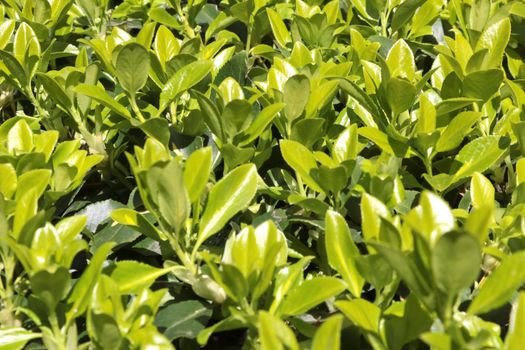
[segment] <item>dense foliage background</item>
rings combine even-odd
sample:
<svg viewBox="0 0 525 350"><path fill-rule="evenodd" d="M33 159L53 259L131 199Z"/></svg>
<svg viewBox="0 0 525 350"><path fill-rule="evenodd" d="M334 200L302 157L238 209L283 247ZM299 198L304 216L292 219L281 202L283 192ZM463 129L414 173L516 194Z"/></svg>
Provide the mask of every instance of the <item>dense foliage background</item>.
<svg viewBox="0 0 525 350"><path fill-rule="evenodd" d="M207 1L199 0L0 0L0 349L264 349L518 349L525 346L525 225L525 3L521 0L298 0L292 1L236 0Z"/></svg>

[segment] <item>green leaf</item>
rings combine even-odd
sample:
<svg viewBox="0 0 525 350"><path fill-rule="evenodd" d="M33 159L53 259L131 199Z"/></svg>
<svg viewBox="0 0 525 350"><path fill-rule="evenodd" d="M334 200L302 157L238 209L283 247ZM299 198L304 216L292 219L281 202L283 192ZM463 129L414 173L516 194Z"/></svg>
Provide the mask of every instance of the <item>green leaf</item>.
<svg viewBox="0 0 525 350"><path fill-rule="evenodd" d="M199 225L199 231L196 243L194 247L194 252L207 239L216 233L238 212L246 208L250 203L255 195L257 187L257 172L256 167L252 164L246 164L237 168L229 173L218 182L212 189L208 197L208 201L206 207Z"/></svg>
<svg viewBox="0 0 525 350"><path fill-rule="evenodd" d="M432 265L434 277L439 288L450 296L457 294L461 289L469 287L477 278L480 270L481 258L480 246L476 238L466 233L456 232L449 232L440 237L435 246L432 255Z"/></svg>
<svg viewBox="0 0 525 350"><path fill-rule="evenodd" d="M178 40L170 30L164 25L160 25L157 31L153 45L157 57L163 66L177 54L180 50L180 45Z"/></svg>
<svg viewBox="0 0 525 350"><path fill-rule="evenodd" d="M42 337L41 334L32 332L25 329L21 327L9 327L7 328L0 328L0 350L19 350L23 348L28 341Z"/></svg>
<svg viewBox="0 0 525 350"><path fill-rule="evenodd" d="M225 137L222 124L222 121L219 115L219 112L216 105L208 98L203 94L197 91L192 91L192 95L196 98L200 108L204 120L211 132L221 140L225 140Z"/></svg>
<svg viewBox="0 0 525 350"><path fill-rule="evenodd" d="M222 113L221 118L223 129L226 135L225 135L230 141L236 135L245 129L250 124L251 118L252 107L250 103L246 100L234 100L226 104Z"/></svg>
<svg viewBox="0 0 525 350"><path fill-rule="evenodd" d="M241 320L234 318L230 316L230 317L223 319L211 326L205 329L198 334L197 340L200 345L206 345L210 336L215 332L225 331L239 329L245 327L245 323Z"/></svg>
<svg viewBox="0 0 525 350"><path fill-rule="evenodd" d="M311 350L324 350L328 349L333 350L339 350L341 346L340 342L341 342L340 336L342 327L343 319L342 315L335 315L325 320L316 332L312 342Z"/></svg>
<svg viewBox="0 0 525 350"><path fill-rule="evenodd" d="M344 79L339 79L339 85L343 91L347 93L354 99L373 116L375 121L378 122L379 126L384 129L388 126L388 121L383 111L379 109L377 105L371 97L356 84L350 80ZM367 126L373 126L368 124L367 124Z"/></svg>
<svg viewBox="0 0 525 350"><path fill-rule="evenodd" d="M12 54L4 50L0 50L0 57L1 61L8 70L2 73L8 77L6 78L15 78L19 83L21 88L26 88L28 83L28 79L25 71L21 64L17 60Z"/></svg>
<svg viewBox="0 0 525 350"><path fill-rule="evenodd" d="M33 64L30 59L32 56L40 59L41 53L40 45L38 39L38 38L33 30L29 24L22 22L18 28L15 34L13 42L13 51L14 55L20 64L25 68L27 73L31 76L31 72Z"/></svg>
<svg viewBox="0 0 525 350"><path fill-rule="evenodd" d="M123 89L133 98L138 90L140 90L146 84L148 77L150 66L150 59L148 51L141 45L137 43L130 43L123 47L119 52L116 61L116 72L117 78Z"/></svg>
<svg viewBox="0 0 525 350"><path fill-rule="evenodd" d="M286 27L283 21L277 12L270 8L266 8L266 12L276 41L282 48L286 48L286 45L292 41L291 36Z"/></svg>
<svg viewBox="0 0 525 350"><path fill-rule="evenodd" d="M478 112L469 111L460 113L455 117L452 120L441 134L438 141L436 145L436 152L443 152L451 150L459 146L463 140L465 136L469 133L470 129L475 122L481 118L481 114L482 113Z"/></svg>
<svg viewBox="0 0 525 350"><path fill-rule="evenodd" d="M422 307L416 297L411 293L406 300L399 303L392 303L392 309L396 306L404 305L404 313L402 315L389 315L385 317L386 319L384 324L385 328L385 336L389 349L396 350L402 349L404 345L417 338L424 332L429 330L433 323L433 319L429 313L424 309Z"/></svg>
<svg viewBox="0 0 525 350"><path fill-rule="evenodd" d="M436 110L437 116L446 115L446 114L463 108L476 102L482 102L478 99L462 97L457 98L452 98L446 99L437 104Z"/></svg>
<svg viewBox="0 0 525 350"><path fill-rule="evenodd" d="M409 22L418 8L425 3L425 0L407 0L403 2L396 10L393 15L391 25L391 29L393 32L397 31L402 28L405 24Z"/></svg>
<svg viewBox="0 0 525 350"><path fill-rule="evenodd" d="M502 58L510 38L511 28L511 23L509 18L504 18L485 29L478 40L476 46L476 52L484 48L488 49L488 53L485 59L484 66L487 68L499 68L501 64Z"/></svg>
<svg viewBox="0 0 525 350"><path fill-rule="evenodd" d="M188 90L201 81L210 71L212 67L212 61L199 60L188 64L179 69L169 80L163 88L160 97L160 101L159 114L163 111L171 101L173 101L179 94Z"/></svg>
<svg viewBox="0 0 525 350"><path fill-rule="evenodd" d="M383 244L373 243L368 243L373 246L405 282L410 289L425 305L431 309L433 309L435 301L434 300L433 291L429 283L430 272L397 249L393 249Z"/></svg>
<svg viewBox="0 0 525 350"><path fill-rule="evenodd" d="M320 276L305 281L300 285L292 289L285 298L282 304L282 314L287 315L299 315L304 313L326 300L335 296L336 296L346 289L346 285L342 280L332 277Z"/></svg>
<svg viewBox="0 0 525 350"><path fill-rule="evenodd" d="M405 80L396 78L393 78L388 81L387 86L387 100L390 107L394 115L397 115L402 112L410 108L414 101L417 93L416 89L412 84Z"/></svg>
<svg viewBox="0 0 525 350"><path fill-rule="evenodd" d="M483 172L493 165L506 151L507 145L506 140L497 136L483 136L476 139L464 146L456 157L455 160L462 164L460 168L455 172L454 179L457 180L470 176L476 172Z"/></svg>
<svg viewBox="0 0 525 350"><path fill-rule="evenodd" d="M221 96L226 104L234 100L244 100L245 98L243 90L239 83L232 77L228 77L222 81L218 88Z"/></svg>
<svg viewBox="0 0 525 350"><path fill-rule="evenodd" d="M105 91L101 86L95 85L81 84L74 88L75 92L85 95L91 98L120 115L124 117L129 120L132 119L130 112L122 105L119 103Z"/></svg>
<svg viewBox="0 0 525 350"><path fill-rule="evenodd" d="M525 157L525 121L521 121L523 122L516 122L511 124L513 132L515 135L517 139L520 151Z"/></svg>
<svg viewBox="0 0 525 350"><path fill-rule="evenodd" d="M310 80L304 75L294 75L286 81L283 91L283 97L285 105L284 111L287 119L291 122L299 117L303 113L310 96Z"/></svg>
<svg viewBox="0 0 525 350"><path fill-rule="evenodd" d="M330 167L324 166L326 165L322 165L317 169L312 169L312 175L320 185L321 183L323 188L326 192L330 192L336 194L343 190L347 184L348 178L347 173L344 166Z"/></svg>
<svg viewBox="0 0 525 350"><path fill-rule="evenodd" d="M115 281L118 286L120 293L124 294L137 293L145 289L150 287L157 278L169 272L171 268L160 269L134 260L122 260L117 262L115 268L111 274L111 278Z"/></svg>
<svg viewBox="0 0 525 350"><path fill-rule="evenodd" d="M166 240L166 236L161 232L142 214L134 210L127 208L119 208L111 211L111 218L115 221L121 224L132 228L152 239L159 242L165 240Z"/></svg>
<svg viewBox="0 0 525 350"><path fill-rule="evenodd" d="M113 317L109 315L104 313L99 313L91 312L91 317L87 319L90 320L92 325L90 335L92 336L94 345L99 348L104 349L119 349L122 343L122 336L117 321Z"/></svg>
<svg viewBox="0 0 525 350"><path fill-rule="evenodd" d="M325 122L326 120L322 118L306 118L297 121L293 124L290 135L290 139L297 142L301 144L307 148L312 148L317 141L323 136Z"/></svg>
<svg viewBox="0 0 525 350"><path fill-rule="evenodd" d="M11 19L7 19L9 20L4 20L2 24L0 26L0 50L3 50L10 40L11 37L14 31L16 23L16 21Z"/></svg>
<svg viewBox="0 0 525 350"><path fill-rule="evenodd" d="M261 350L283 350L287 349L292 350L299 350L299 346L295 337L294 333L285 322L273 315L265 311L260 311L258 318L258 328L261 345Z"/></svg>
<svg viewBox="0 0 525 350"><path fill-rule="evenodd" d="M152 196L157 198L160 213L165 220L174 229L175 235L181 231L190 212L190 206L189 197L184 182L182 165L178 159L174 158L163 168L158 167L150 168L147 174L147 180Z"/></svg>
<svg viewBox="0 0 525 350"><path fill-rule="evenodd" d="M296 141L286 140L282 140L279 142L281 153L284 159L289 166L298 173L307 185L318 192L323 192L321 188L311 176L310 171L317 168L317 164L313 155L306 147Z"/></svg>
<svg viewBox="0 0 525 350"><path fill-rule="evenodd" d="M207 184L212 164L212 151L211 147L204 147L193 152L186 161L183 175L184 179L184 184L187 190L191 204L199 199Z"/></svg>
<svg viewBox="0 0 525 350"><path fill-rule="evenodd" d="M335 304L338 309L357 326L366 331L378 334L379 332L379 323L381 311L377 306L364 299L354 299L350 301L336 301Z"/></svg>
<svg viewBox="0 0 525 350"><path fill-rule="evenodd" d="M3 174L0 178L0 195L1 193L5 199L10 199L16 190L17 184L17 179L16 172L14 168L11 164L7 163L8 164L0 164L0 174Z"/></svg>
<svg viewBox="0 0 525 350"><path fill-rule="evenodd" d="M174 340L182 337L191 339L196 337L205 327L205 325L212 315L212 310L203 303L195 300L188 300L175 303L172 303L161 309L155 316L155 324L169 340L173 341Z"/></svg>
<svg viewBox="0 0 525 350"><path fill-rule="evenodd" d="M493 70L480 71L468 74L463 81L463 94L467 97L477 98L483 101L487 101L497 92L504 77L503 72L499 69L491 69Z"/></svg>
<svg viewBox="0 0 525 350"><path fill-rule="evenodd" d="M26 153L30 152L33 148L33 133L30 127L25 120L19 120L9 131L7 140L8 150L10 154L17 155L21 153Z"/></svg>
<svg viewBox="0 0 525 350"><path fill-rule="evenodd" d="M59 105L69 112L72 105L72 102L68 96L63 88L57 83L55 79L46 74L40 73L36 73L37 78L48 93L55 103Z"/></svg>
<svg viewBox="0 0 525 350"><path fill-rule="evenodd" d="M284 269L281 269L276 279L276 286L273 295L274 297L271 305L269 311L273 314L277 314L282 306L282 302L292 289L293 290L303 279L303 271L308 264L312 257L303 257L297 262L291 265Z"/></svg>
<svg viewBox="0 0 525 350"><path fill-rule="evenodd" d="M35 296L37 296L47 307L48 312L54 312L57 305L67 294L70 280L70 275L67 267L60 267L54 271L48 270L42 270L32 273L31 278L30 276L31 289Z"/></svg>
<svg viewBox="0 0 525 350"><path fill-rule="evenodd" d="M480 246L483 246L488 236L489 232L489 226L493 223L494 219L494 204L489 205L481 206L471 211L464 226L465 230L478 239Z"/></svg>
<svg viewBox="0 0 525 350"><path fill-rule="evenodd" d="M169 143L171 135L170 132L170 127L168 122L166 119L156 118L152 118L147 120L141 124L136 126L141 129L145 134L156 139L162 143L162 144L167 146Z"/></svg>
<svg viewBox="0 0 525 350"><path fill-rule="evenodd" d="M116 244L112 242L107 242L100 246L91 259L88 266L76 283L68 299L68 304L71 305L66 317L71 320L83 314L86 310L91 301L91 295L101 273L104 261L111 250Z"/></svg>
<svg viewBox="0 0 525 350"><path fill-rule="evenodd" d="M473 314L481 314L497 308L503 305L511 299L516 289L525 283L525 269L522 268L525 263L525 252L521 251L503 259L499 267L496 268L480 287L479 292L474 298L468 309L468 313Z"/></svg>
<svg viewBox="0 0 525 350"><path fill-rule="evenodd" d="M379 238L380 227L381 221L381 217L386 218L389 216L388 208L378 199L366 193L364 193L361 198L361 221L363 224L362 228L363 236L365 240L373 240Z"/></svg>
<svg viewBox="0 0 525 350"><path fill-rule="evenodd" d="M327 253L328 261L334 270L338 271L347 284L349 289L353 296L358 297L361 295L362 288L364 284L364 280L361 276L356 267L355 257L360 255L359 251L353 240L347 224L343 217L337 212L328 210L325 217L326 222L325 243Z"/></svg>
<svg viewBox="0 0 525 350"><path fill-rule="evenodd" d="M258 137L259 137L272 121L284 107L286 105L283 103L276 103L267 106L261 111L255 119L248 127L243 133L247 136L243 141L239 143L239 146L246 146Z"/></svg>
<svg viewBox="0 0 525 350"><path fill-rule="evenodd" d="M525 292L520 292L518 297L513 306L510 319L509 327L507 335L505 339L505 350L519 350L525 343L525 334L523 331L525 328Z"/></svg>
<svg viewBox="0 0 525 350"><path fill-rule="evenodd" d="M390 73L390 76L394 78L398 77L406 79L409 81L413 81L415 74L416 69L414 60L414 56L411 49L408 45L403 39L399 39L392 47L389 52L386 59L386 63Z"/></svg>
<svg viewBox="0 0 525 350"><path fill-rule="evenodd" d="M342 132L341 132L335 141L334 146L332 150L333 154L333 158L340 163L346 160L353 160L357 158L358 150L358 143L357 124L352 124Z"/></svg>
<svg viewBox="0 0 525 350"><path fill-rule="evenodd" d="M525 183L525 158L521 158L521 159L517 161L516 166L516 183L518 186L523 183Z"/></svg>
<svg viewBox="0 0 525 350"><path fill-rule="evenodd" d="M490 207L494 207L495 191L494 187L490 181L484 176L480 173L474 173L471 180L470 187L470 191L472 206L476 209L478 209L485 206Z"/></svg>

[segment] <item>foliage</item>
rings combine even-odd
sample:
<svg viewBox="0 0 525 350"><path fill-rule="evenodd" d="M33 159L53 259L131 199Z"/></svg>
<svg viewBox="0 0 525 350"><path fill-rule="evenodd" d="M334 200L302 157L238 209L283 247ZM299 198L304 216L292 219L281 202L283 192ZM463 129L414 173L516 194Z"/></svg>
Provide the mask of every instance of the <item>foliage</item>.
<svg viewBox="0 0 525 350"><path fill-rule="evenodd" d="M30 0L0 0L0 349L201 349L340 349L521 349L525 341L525 271L525 4L520 0L331 0L264 1L260 0Z"/></svg>

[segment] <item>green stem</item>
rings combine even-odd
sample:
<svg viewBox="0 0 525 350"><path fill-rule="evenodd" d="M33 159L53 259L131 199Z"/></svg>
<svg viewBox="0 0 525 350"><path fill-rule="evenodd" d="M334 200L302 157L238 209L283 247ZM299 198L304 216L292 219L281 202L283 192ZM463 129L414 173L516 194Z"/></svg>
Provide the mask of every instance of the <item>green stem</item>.
<svg viewBox="0 0 525 350"><path fill-rule="evenodd" d="M50 116L49 115L48 111L43 108L30 87L26 87L25 92L28 98L35 108L42 118L46 118Z"/></svg>
<svg viewBox="0 0 525 350"><path fill-rule="evenodd" d="M170 240L170 244L171 246L174 250L177 256L184 266L189 270L195 275L197 273L195 265L193 262L194 261L193 256L189 260L187 253L183 250L178 241L178 235L174 236L176 237L171 237Z"/></svg>
<svg viewBox="0 0 525 350"><path fill-rule="evenodd" d="M184 13L180 5L180 1L175 1L176 7L175 9L177 14L180 18L183 26L187 35L191 39L195 37L195 33L193 29L190 25L187 18Z"/></svg>
<svg viewBox="0 0 525 350"><path fill-rule="evenodd" d="M306 191L305 191L303 183L301 178L299 174L296 171L296 178L297 184L299 191L302 196L306 197Z"/></svg>
<svg viewBox="0 0 525 350"><path fill-rule="evenodd" d="M55 311L53 310L50 315L49 317L49 321L51 325L53 334L54 336L54 341L57 346L57 350L67 350L66 339L66 338L62 332L59 325L57 316Z"/></svg>
<svg viewBox="0 0 525 350"><path fill-rule="evenodd" d="M138 106L134 95L130 95L129 101L132 108L132 109L141 123L145 122L146 119L144 117L139 107Z"/></svg>
<svg viewBox="0 0 525 350"><path fill-rule="evenodd" d="M252 35L253 20L253 16L250 14L247 27L247 36L245 49L246 53L248 53L251 47Z"/></svg>

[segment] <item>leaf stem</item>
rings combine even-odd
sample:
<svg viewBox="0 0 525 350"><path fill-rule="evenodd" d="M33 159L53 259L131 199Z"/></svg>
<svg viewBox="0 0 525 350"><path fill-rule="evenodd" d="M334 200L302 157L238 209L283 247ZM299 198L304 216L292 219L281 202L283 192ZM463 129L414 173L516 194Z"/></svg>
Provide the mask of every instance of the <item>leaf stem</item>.
<svg viewBox="0 0 525 350"><path fill-rule="evenodd" d="M138 106L134 95L130 95L129 97L129 101L132 109L141 123L144 123L146 120L143 115L139 107Z"/></svg>

